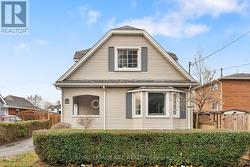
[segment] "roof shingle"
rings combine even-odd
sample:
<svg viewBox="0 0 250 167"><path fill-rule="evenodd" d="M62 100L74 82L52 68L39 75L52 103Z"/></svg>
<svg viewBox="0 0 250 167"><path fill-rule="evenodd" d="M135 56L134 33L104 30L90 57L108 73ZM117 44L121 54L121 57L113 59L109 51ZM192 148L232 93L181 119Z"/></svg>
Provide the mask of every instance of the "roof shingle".
<svg viewBox="0 0 250 167"><path fill-rule="evenodd" d="M75 52L73 59L76 61L77 61L87 54L87 52L92 48L90 48L81 50ZM178 59L178 58L175 53L171 52L168 52L167 50L167 52L173 59L177 61Z"/></svg>
<svg viewBox="0 0 250 167"><path fill-rule="evenodd" d="M233 79L238 80L236 79L250 80L250 73L237 73L229 75L228 75L221 78L219 78L223 80L224 79Z"/></svg>
<svg viewBox="0 0 250 167"><path fill-rule="evenodd" d="M37 109L37 107L35 106L30 102L26 99L24 98L10 95L4 98L4 99L6 103L7 106L9 107L18 108L33 109Z"/></svg>

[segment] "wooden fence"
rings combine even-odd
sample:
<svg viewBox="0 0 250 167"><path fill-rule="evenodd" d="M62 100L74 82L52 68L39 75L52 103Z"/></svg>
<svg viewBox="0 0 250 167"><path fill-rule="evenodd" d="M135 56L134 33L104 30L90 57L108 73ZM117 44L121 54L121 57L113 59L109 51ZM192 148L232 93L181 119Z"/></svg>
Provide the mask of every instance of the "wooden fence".
<svg viewBox="0 0 250 167"><path fill-rule="evenodd" d="M45 111L28 110L24 111L23 111L16 115L18 116L23 120L51 120L52 125L53 125L60 122L61 118L61 115L56 113L53 113Z"/></svg>
<svg viewBox="0 0 250 167"><path fill-rule="evenodd" d="M250 114L248 113L235 113L231 114L217 113L200 113L199 116L199 128L204 129L226 129L245 130L250 130ZM195 114L194 117L195 119ZM194 124L195 126L195 121Z"/></svg>

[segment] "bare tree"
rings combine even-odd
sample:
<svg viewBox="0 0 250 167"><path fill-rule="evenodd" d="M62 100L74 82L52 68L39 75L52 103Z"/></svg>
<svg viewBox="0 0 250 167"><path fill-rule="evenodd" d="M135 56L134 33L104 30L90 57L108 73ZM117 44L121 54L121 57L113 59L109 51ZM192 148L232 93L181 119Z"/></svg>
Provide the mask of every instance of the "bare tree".
<svg viewBox="0 0 250 167"><path fill-rule="evenodd" d="M26 98L34 105L37 106L41 105L42 101L42 97L36 94L35 95L31 95Z"/></svg>
<svg viewBox="0 0 250 167"><path fill-rule="evenodd" d="M191 100L195 105L196 112L195 121L195 128L198 129L199 127L199 113L201 113L204 109L204 107L205 105L210 103L214 98L210 89L210 84L213 79L215 75L216 70L212 70L207 66L205 64L203 60L202 62L202 52L197 52L197 57L195 58L194 67L194 76L200 84L200 86L196 87L193 93L192 92Z"/></svg>
<svg viewBox="0 0 250 167"><path fill-rule="evenodd" d="M49 107L53 106L53 104L51 102L47 101L43 101L43 108L46 110L48 110Z"/></svg>

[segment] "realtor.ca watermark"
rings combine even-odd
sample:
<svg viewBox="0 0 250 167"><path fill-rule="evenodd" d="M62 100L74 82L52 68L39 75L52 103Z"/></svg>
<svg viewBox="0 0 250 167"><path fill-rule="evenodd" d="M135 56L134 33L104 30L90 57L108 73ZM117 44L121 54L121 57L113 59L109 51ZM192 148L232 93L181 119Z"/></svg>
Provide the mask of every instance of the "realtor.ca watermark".
<svg viewBox="0 0 250 167"><path fill-rule="evenodd" d="M0 34L27 34L29 33L29 29L28 8L28 1L26 0L0 0L1 4L0 12L1 16L1 29Z"/></svg>

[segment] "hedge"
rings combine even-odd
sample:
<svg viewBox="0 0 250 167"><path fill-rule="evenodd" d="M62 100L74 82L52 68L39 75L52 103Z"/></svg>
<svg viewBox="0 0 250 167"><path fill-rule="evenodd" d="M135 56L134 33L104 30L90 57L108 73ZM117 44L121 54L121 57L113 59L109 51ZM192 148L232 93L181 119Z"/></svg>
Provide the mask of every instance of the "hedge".
<svg viewBox="0 0 250 167"><path fill-rule="evenodd" d="M32 135L33 130L46 129L50 128L50 121L48 120L33 120L31 121L10 122L0 122L0 144L2 144L18 140L19 139L27 137L31 137Z"/></svg>
<svg viewBox="0 0 250 167"><path fill-rule="evenodd" d="M242 131L205 131L197 130L175 131L97 131L74 129L64 129L62 130L38 131L34 132L33 139L35 150L41 160L49 164L54 165L84 164L101 165L107 166L114 165L130 165L141 166L158 165L162 166L181 165L188 165L209 167L230 166L234 166L239 162L240 158L250 147L250 132Z"/></svg>

